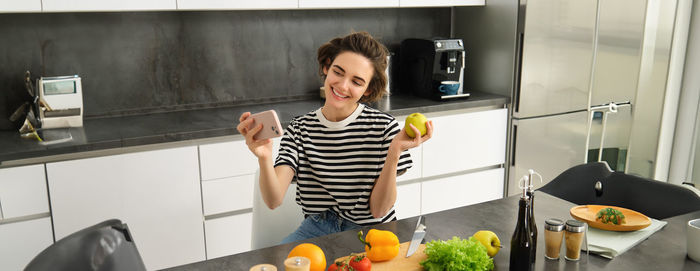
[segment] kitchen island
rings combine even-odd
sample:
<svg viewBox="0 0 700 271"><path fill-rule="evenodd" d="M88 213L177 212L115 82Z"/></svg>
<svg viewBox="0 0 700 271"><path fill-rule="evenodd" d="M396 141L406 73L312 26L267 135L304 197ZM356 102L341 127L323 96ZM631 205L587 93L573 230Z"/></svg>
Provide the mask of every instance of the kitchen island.
<svg viewBox="0 0 700 271"><path fill-rule="evenodd" d="M700 217L700 211L665 219L669 224L633 248L611 260L592 254L588 256L583 252L579 262L565 261L563 256L558 260L544 260L544 244L543 223L546 218L572 219L568 211L576 204L536 191L535 202L535 218L538 228L538 245L535 270L700 270L700 264L687 258L686 251L685 228L688 220ZM426 241L441 239L446 240L456 236L466 239L478 230L491 230L499 236L503 247L494 258L495 270L508 270L509 265L510 241L517 220L518 196L500 199L425 215L427 228ZM324 250L328 265L336 258L365 250L357 238L356 231L347 231L293 243L275 246L172 268L167 270L247 270L256 264L267 263L277 266L279 270L283 270L283 262L290 250L299 243L308 242L316 244ZM370 228L394 231L401 242L410 241L417 218L412 217L371 227L363 228L365 232ZM566 250L563 244L562 252Z"/></svg>

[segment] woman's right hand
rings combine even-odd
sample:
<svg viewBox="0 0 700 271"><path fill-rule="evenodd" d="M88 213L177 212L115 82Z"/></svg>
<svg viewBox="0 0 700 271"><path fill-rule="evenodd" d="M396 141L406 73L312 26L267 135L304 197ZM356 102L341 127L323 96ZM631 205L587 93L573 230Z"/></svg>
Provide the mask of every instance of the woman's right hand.
<svg viewBox="0 0 700 271"><path fill-rule="evenodd" d="M252 153L259 159L264 158L270 158L272 154L272 139L258 140L253 139L254 135L261 131L263 127L263 123L255 124L255 119L250 118L251 114L250 112L245 112L240 116L239 121L237 128L240 134L244 136L246 141L246 144Z"/></svg>

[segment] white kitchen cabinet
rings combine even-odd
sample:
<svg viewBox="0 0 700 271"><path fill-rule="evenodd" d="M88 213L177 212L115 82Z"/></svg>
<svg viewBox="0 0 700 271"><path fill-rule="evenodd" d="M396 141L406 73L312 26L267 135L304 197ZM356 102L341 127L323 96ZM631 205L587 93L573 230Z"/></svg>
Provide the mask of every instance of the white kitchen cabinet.
<svg viewBox="0 0 700 271"><path fill-rule="evenodd" d="M4 224L0 224L0 270L23 270L28 263L38 254L53 243L53 236L50 216L44 218Z"/></svg>
<svg viewBox="0 0 700 271"><path fill-rule="evenodd" d="M135 11L176 10L177 5L176 0L92 0L42 0L43 8L43 12L63 12L86 11Z"/></svg>
<svg viewBox="0 0 700 271"><path fill-rule="evenodd" d="M199 146L201 167L201 176L202 180L209 180L234 176L254 174L259 167L257 159L249 150L244 140L236 140L234 141L202 145Z"/></svg>
<svg viewBox="0 0 700 271"><path fill-rule="evenodd" d="M255 179L255 175L253 174L206 181L202 181L202 186L203 208L205 216L244 209L252 208L253 204L253 198Z"/></svg>
<svg viewBox="0 0 700 271"><path fill-rule="evenodd" d="M505 160L505 154L507 119L507 109L497 109L476 112L462 113L438 116L427 115L433 122L436 131L432 138L423 144L422 153L423 168L422 172L423 177L432 176L473 169L503 164Z"/></svg>
<svg viewBox="0 0 700 271"><path fill-rule="evenodd" d="M245 252L251 250L252 213L246 213L242 214L229 216L204 221L206 236L207 259L211 259L224 256Z"/></svg>
<svg viewBox="0 0 700 271"><path fill-rule="evenodd" d="M15 218L32 215L43 214L48 215L49 209L45 173L43 164L38 165L34 165L10 168L0 169L0 222L5 219Z"/></svg>
<svg viewBox="0 0 700 271"><path fill-rule="evenodd" d="M485 6L485 0L400 0L400 7L427 7L448 6Z"/></svg>
<svg viewBox="0 0 700 271"><path fill-rule="evenodd" d="M54 242L49 208L44 165L34 165L0 169L0 270L21 270L41 251Z"/></svg>
<svg viewBox="0 0 700 271"><path fill-rule="evenodd" d="M256 1L240 0L177 0L177 6L178 10L230 10L253 9L296 9L298 6L298 0L260 0Z"/></svg>
<svg viewBox="0 0 700 271"><path fill-rule="evenodd" d="M419 183L401 184L397 186L397 199L395 204L395 208L396 214L397 219L401 219L421 215L421 183L417 182Z"/></svg>
<svg viewBox="0 0 700 271"><path fill-rule="evenodd" d="M19 12L41 12L42 5L41 0L0 0L0 13Z"/></svg>
<svg viewBox="0 0 700 271"><path fill-rule="evenodd" d="M193 146L153 151L124 154L51 163L46 164L56 240L79 230L112 218L119 219L128 225L141 255L148 270L159 269L205 260L204 235L197 148Z"/></svg>
<svg viewBox="0 0 700 271"><path fill-rule="evenodd" d="M317 9L326 8L366 8L389 7L399 7L399 0L299 0L299 8L319 8Z"/></svg>
<svg viewBox="0 0 700 271"><path fill-rule="evenodd" d="M441 178L423 182L421 191L422 203L421 210L423 214L426 214L440 211L474 204L486 201L503 198L504 170L502 167L493 169L472 173Z"/></svg>

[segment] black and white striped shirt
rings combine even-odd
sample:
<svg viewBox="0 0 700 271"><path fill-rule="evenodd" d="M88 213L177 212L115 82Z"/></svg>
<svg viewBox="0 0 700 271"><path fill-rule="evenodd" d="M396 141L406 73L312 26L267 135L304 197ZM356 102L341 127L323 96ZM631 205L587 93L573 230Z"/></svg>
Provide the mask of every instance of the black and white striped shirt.
<svg viewBox="0 0 700 271"><path fill-rule="evenodd" d="M318 214L330 209L345 219L360 225L371 225L396 219L393 206L384 218L372 218L369 206L369 200L375 182L382 170L391 141L400 130L398 122L390 115L361 104L350 116L340 122L331 122L324 117L320 109L294 118L287 128L282 139L275 165L288 165L294 170L297 181L296 200L305 215ZM410 154L406 150L401 154L396 171L406 170L412 166Z"/></svg>

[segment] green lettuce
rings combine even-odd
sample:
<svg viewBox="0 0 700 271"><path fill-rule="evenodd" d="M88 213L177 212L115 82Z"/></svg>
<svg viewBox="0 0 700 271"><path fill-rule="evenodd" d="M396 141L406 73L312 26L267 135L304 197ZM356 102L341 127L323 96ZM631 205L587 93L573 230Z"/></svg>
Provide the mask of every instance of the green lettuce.
<svg viewBox="0 0 700 271"><path fill-rule="evenodd" d="M472 236L468 240L459 238L455 236L450 240L445 241L441 240L435 240L427 243L425 251L428 257L420 263L427 271L452 271L475 270L492 270L494 267L493 260L487 254L486 248L477 240Z"/></svg>

